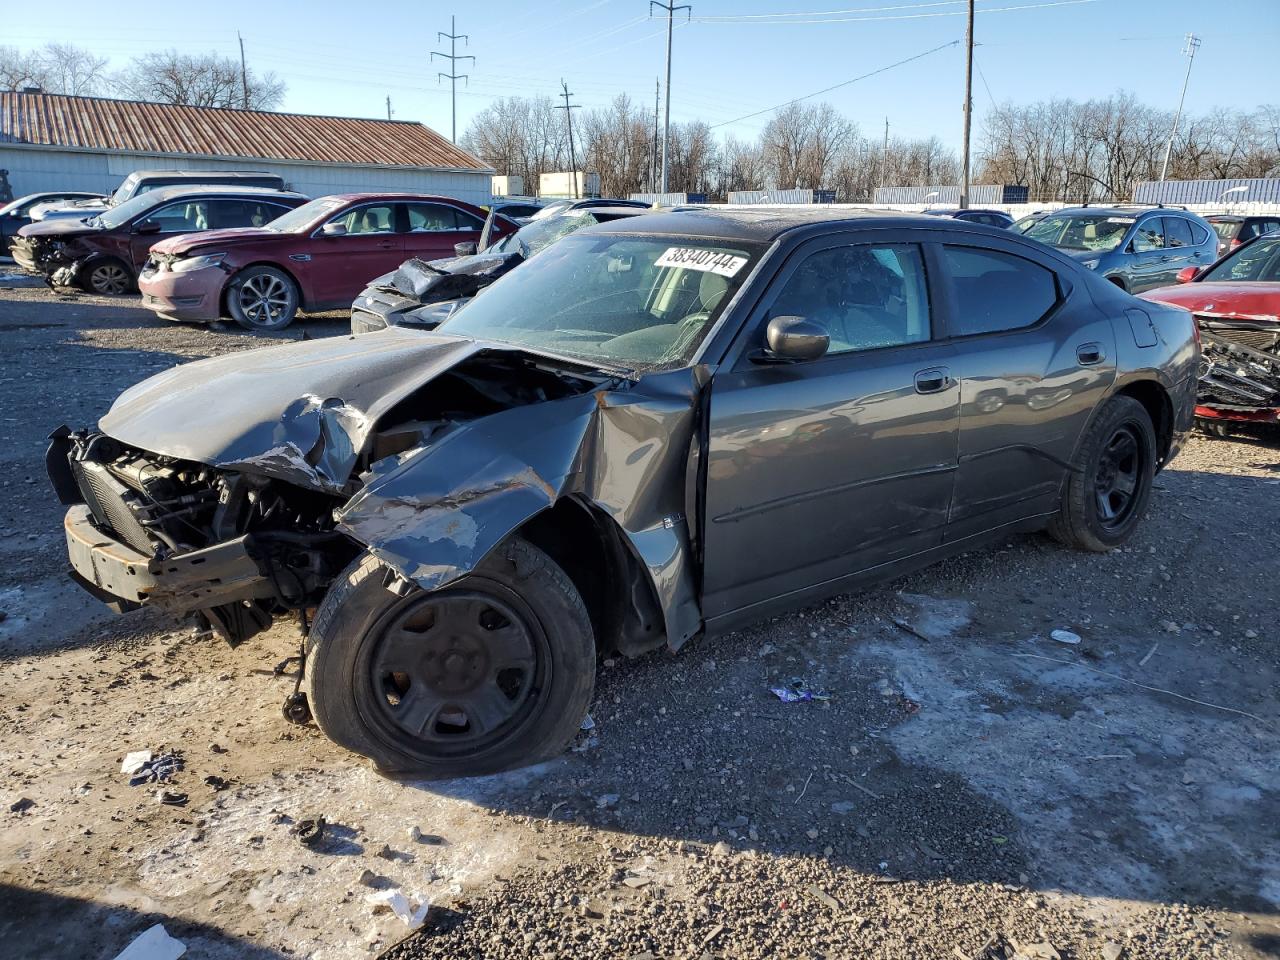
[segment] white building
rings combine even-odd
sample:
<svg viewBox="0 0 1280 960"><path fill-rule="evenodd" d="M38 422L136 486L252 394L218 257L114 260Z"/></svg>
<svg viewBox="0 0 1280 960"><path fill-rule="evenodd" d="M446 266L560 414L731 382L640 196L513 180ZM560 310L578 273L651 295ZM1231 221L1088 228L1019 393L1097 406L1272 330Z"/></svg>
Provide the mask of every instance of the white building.
<svg viewBox="0 0 1280 960"><path fill-rule="evenodd" d="M14 196L59 189L109 192L135 169L263 170L281 175L290 188L313 197L339 192L404 191L444 195L479 204L489 203L492 168L420 123L196 107L42 93L0 91L0 164Z"/></svg>

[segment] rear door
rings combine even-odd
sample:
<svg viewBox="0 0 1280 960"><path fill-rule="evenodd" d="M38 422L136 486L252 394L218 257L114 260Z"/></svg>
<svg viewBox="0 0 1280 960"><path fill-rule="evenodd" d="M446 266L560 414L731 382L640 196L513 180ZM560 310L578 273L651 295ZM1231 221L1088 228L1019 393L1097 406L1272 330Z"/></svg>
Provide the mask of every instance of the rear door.
<svg viewBox="0 0 1280 960"><path fill-rule="evenodd" d="M484 221L451 205L425 202L406 202L404 206L406 213L405 256L430 260L455 256L455 244L462 242L478 242Z"/></svg>
<svg viewBox="0 0 1280 960"><path fill-rule="evenodd" d="M346 231L343 235L325 236L319 228L309 242L310 261L308 271L311 279L309 305L318 308L348 306L371 279L396 268L404 259L404 234L398 229L398 218L402 213L400 204L387 201L377 201L348 207L332 215L326 222L342 224Z"/></svg>
<svg viewBox="0 0 1280 960"><path fill-rule="evenodd" d="M1183 217L1170 216L1162 218L1165 237L1165 254L1162 260L1163 268L1160 274L1160 285L1170 285L1176 282L1177 273L1186 266L1198 266L1201 262L1197 255L1198 249L1193 235L1191 222Z"/></svg>
<svg viewBox="0 0 1280 960"><path fill-rule="evenodd" d="M226 198L212 200L210 214L214 229L222 229L252 227L261 227L287 212L290 208L283 205L255 198Z"/></svg>
<svg viewBox="0 0 1280 960"><path fill-rule="evenodd" d="M1128 278L1130 292L1138 292L1165 284L1162 279L1166 269L1165 239L1162 218L1153 216L1141 220L1133 230L1130 248Z"/></svg>
<svg viewBox="0 0 1280 960"><path fill-rule="evenodd" d="M881 233L873 243L830 237L808 242L792 254L747 322L742 355L714 378L711 392L705 502L704 615L710 620L926 550L940 544L955 468L959 392L950 371L953 348L934 340L927 273L917 233ZM832 340L827 355L808 362L770 363L751 358L764 343L767 322L775 316L801 316L825 326Z"/></svg>
<svg viewBox="0 0 1280 960"><path fill-rule="evenodd" d="M1086 289L1074 289L1069 272L1020 245L983 237L971 244L959 239L933 248L949 289L942 312L956 354L953 364L960 387L958 466L947 534L948 540L959 540L991 528L1056 509L1060 487L1081 429L1114 378L1114 336L1110 321L1096 309Z"/></svg>

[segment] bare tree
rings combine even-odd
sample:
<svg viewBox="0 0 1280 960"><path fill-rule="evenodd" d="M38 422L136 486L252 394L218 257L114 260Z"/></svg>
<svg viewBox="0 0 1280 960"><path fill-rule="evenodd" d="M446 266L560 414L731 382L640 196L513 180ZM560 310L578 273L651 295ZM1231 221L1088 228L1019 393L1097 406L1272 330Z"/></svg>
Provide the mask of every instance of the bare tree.
<svg viewBox="0 0 1280 960"><path fill-rule="evenodd" d="M116 86L127 96L144 101L207 107L246 107L258 110L271 110L283 102L286 86L273 72L259 74L251 70L247 73L247 83L242 84L241 66L238 60L213 54L187 55L171 50L137 57L116 78Z"/></svg>
<svg viewBox="0 0 1280 960"><path fill-rule="evenodd" d="M90 51L70 44L50 43L35 51L22 51L15 47L0 47L0 89L20 90L26 87L38 87L49 93L76 95L91 95L104 92L109 85L106 70L109 60L94 54Z"/></svg>

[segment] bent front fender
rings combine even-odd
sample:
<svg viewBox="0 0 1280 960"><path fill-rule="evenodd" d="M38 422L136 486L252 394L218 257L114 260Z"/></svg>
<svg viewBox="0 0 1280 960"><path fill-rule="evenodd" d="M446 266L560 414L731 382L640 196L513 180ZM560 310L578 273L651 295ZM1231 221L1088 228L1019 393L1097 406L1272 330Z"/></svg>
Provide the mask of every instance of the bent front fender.
<svg viewBox="0 0 1280 960"><path fill-rule="evenodd" d="M610 517L642 561L662 610L668 643L676 648L702 627L690 554L690 531L685 509L686 472L701 372L684 370L649 377L643 382L516 408L455 427L428 445L374 465L361 492L338 512L338 527L406 579L426 589L440 588L472 571L488 553L539 513L571 494L593 504Z"/></svg>

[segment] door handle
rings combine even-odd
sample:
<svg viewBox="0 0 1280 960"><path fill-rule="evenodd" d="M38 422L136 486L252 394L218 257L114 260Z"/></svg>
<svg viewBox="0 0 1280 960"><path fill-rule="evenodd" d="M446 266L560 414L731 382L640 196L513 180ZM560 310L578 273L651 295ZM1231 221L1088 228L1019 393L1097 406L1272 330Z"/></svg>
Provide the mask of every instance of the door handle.
<svg viewBox="0 0 1280 960"><path fill-rule="evenodd" d="M946 367L937 367L919 371L914 376L915 392L921 394L930 394L943 392L953 384Z"/></svg>
<svg viewBox="0 0 1280 960"><path fill-rule="evenodd" d="M1077 359L1081 365L1094 365L1100 363L1104 358L1104 353L1100 344L1092 342L1079 345L1076 349Z"/></svg>

